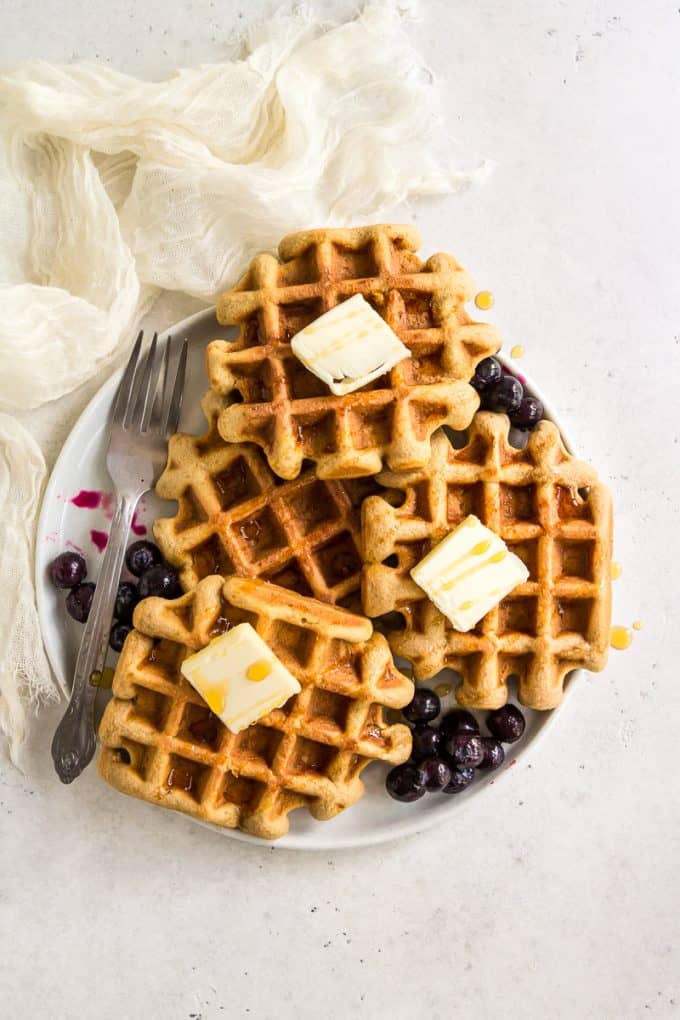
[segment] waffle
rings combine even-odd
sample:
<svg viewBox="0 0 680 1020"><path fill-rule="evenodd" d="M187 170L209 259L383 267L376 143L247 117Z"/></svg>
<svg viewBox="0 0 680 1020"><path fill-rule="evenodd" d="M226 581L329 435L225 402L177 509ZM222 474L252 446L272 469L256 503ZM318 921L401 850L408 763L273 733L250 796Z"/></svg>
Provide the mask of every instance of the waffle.
<svg viewBox="0 0 680 1020"><path fill-rule="evenodd" d="M612 516L610 496L591 467L573 458L563 446L556 426L542 421L521 451L508 443L509 421L504 415L478 413L462 448L456 450L443 431L433 438L431 460L425 469L403 474L383 472L378 481L403 493L403 503L396 508L379 496L367 498L362 510L364 555L363 610L372 618L396 612L401 615L402 629L393 629L394 617L383 620L394 653L411 661L417 679L430 679L445 666L455 670L463 677L456 696L461 705L473 708L496 708L506 703L508 677L519 677L519 701L535 709L550 709L561 701L565 676L578 667L599 671L606 661L610 625ZM458 523L471 513L500 535L527 566L531 575L468 633L457 633L410 577L409 570Z"/></svg>
<svg viewBox="0 0 680 1020"><path fill-rule="evenodd" d="M401 763L410 754L411 740L407 726L385 724L382 707L399 708L411 700L414 684L395 669L386 640L363 618L256 579L210 577L203 579L194 590L173 601L150 597L139 604L134 615L135 630L128 636L113 681L113 698L106 708L99 731L102 748L98 765L102 778L121 791L221 826L240 829L266 839L276 839L288 831L290 810L305 806L316 820L329 819L360 798L364 788L359 774L373 760ZM237 736L229 732L180 673L181 661L228 627L248 620L302 685L302 692Z"/></svg>
<svg viewBox="0 0 680 1020"><path fill-rule="evenodd" d="M365 496L382 491L372 478L341 481L317 479L309 468L293 481L283 482L273 474L262 451L253 444L226 444L214 427L218 408L211 394L202 403L211 426L205 435L198 437L180 433L170 439L167 465L155 488L161 498L179 502L175 517L160 518L153 524L154 536L166 560L178 569L183 590L190 591L201 579L212 574L260 577L302 594L360 611L361 558L360 553L360 506Z"/></svg>
<svg viewBox="0 0 680 1020"><path fill-rule="evenodd" d="M215 341L208 346L207 362L211 387L220 395L239 394L240 402L232 402L220 415L219 430L229 442L251 441L262 447L274 472L285 479L296 478L306 458L315 461L319 478L348 478L375 474L385 461L395 471L424 465L430 456L430 435L443 423L460 430L468 425L478 405L478 396L468 383L479 361L499 349L499 337L492 326L471 321L463 305L475 292L473 281L450 255L436 254L423 263L415 253L420 241L412 227L383 225L360 228L306 231L286 236L279 245L279 260L267 253L255 257L241 283L220 298L216 313L221 324L241 326L236 342ZM413 355L358 392L337 397L293 355L289 341L301 329L341 301L361 293L394 330Z"/></svg>

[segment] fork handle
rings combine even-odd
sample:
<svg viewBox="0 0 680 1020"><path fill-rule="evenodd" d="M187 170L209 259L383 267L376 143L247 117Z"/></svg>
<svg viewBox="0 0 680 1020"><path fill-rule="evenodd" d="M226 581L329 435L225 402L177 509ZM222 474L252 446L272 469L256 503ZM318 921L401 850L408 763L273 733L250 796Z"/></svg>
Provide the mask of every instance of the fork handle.
<svg viewBox="0 0 680 1020"><path fill-rule="evenodd" d="M91 682L92 674L103 669L107 651L111 624L118 585L125 555L127 540L139 495L119 496L89 616L85 626L76 663L72 691L69 703L54 735L51 750L57 774L63 783L70 783L77 778L93 757L96 746L96 736L94 722L94 707L97 689Z"/></svg>

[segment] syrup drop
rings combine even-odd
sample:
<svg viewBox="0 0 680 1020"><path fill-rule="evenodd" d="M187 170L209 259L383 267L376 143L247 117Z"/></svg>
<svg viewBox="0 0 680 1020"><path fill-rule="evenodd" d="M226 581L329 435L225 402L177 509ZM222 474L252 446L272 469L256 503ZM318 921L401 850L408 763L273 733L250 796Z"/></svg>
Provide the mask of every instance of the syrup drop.
<svg viewBox="0 0 680 1020"><path fill-rule="evenodd" d="M611 647L617 650L625 650L629 648L632 642L633 635L630 629L622 626L612 626L610 634L610 641Z"/></svg>
<svg viewBox="0 0 680 1020"><path fill-rule="evenodd" d="M475 305L481 310L485 311L491 309L494 304L494 297L491 291L479 291L475 297Z"/></svg>

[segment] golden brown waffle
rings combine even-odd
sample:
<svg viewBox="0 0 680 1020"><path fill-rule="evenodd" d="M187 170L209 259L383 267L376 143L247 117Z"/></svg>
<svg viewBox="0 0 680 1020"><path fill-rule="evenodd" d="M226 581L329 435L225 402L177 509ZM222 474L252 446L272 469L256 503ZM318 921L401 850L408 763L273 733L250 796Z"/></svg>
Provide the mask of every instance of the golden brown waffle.
<svg viewBox="0 0 680 1020"><path fill-rule="evenodd" d="M458 671L463 678L456 697L464 707L493 708L506 704L508 677L518 677L520 702L535 709L549 709L561 701L565 675L579 666L596 672L605 666L610 628L612 515L610 495L591 467L573 458L563 447L557 428L550 422L540 422L522 451L508 444L509 421L504 415L480 413L474 418L465 447L456 450L442 431L433 438L431 460L424 469L402 474L383 472L378 481L405 494L402 505L393 506L379 496L367 498L362 510L364 556L363 595L364 611L373 618L397 611L405 624L387 635L394 653L411 661L417 679L429 679L446 666ZM409 576L409 571L447 533L471 513L501 536L527 566L531 575L468 633L457 632Z"/></svg>
<svg viewBox="0 0 680 1020"><path fill-rule="evenodd" d="M364 788L359 774L372 760L400 763L408 758L412 741L407 726L385 724L382 707L400 708L412 698L413 683L396 670L385 638L373 632L369 620L256 579L207 577L193 591L172 602L153 597L141 602L134 613L135 630L128 636L113 681L113 698L105 710L98 735L103 745L98 768L105 780L121 791L224 827L239 828L262 838L275 839L288 832L288 812L304 805L317 820L329 819L360 798ZM301 693L237 736L229 732L180 673L181 661L230 627L247 620L303 686Z"/></svg>
<svg viewBox="0 0 680 1020"><path fill-rule="evenodd" d="M382 491L372 478L341 481L317 479L310 469L293 481L283 482L272 473L261 450L253 444L226 444L214 426L213 406L208 398L203 406L211 425L207 433L199 437L179 433L170 439L167 465L155 488L161 498L179 501L175 517L157 519L152 530L165 558L179 570L183 590L189 591L204 577L213 574L259 577L324 601L360 610L361 557L360 552L360 507L364 497Z"/></svg>
<svg viewBox="0 0 680 1020"><path fill-rule="evenodd" d="M219 418L220 433L229 442L253 441L263 448L274 472L286 479L297 478L305 458L315 461L319 478L347 478L373 474L381 469L384 457L392 470L409 469L428 462L431 434L443 423L460 430L468 425L478 405L478 396L468 383L479 361L499 348L499 337L492 326L471 321L463 305L475 292L473 281L450 255L436 254L423 263L415 253L420 239L413 227L384 225L359 228L307 231L290 235L279 244L279 260L267 253L255 257L242 281L218 301L217 314L220 323L241 326L237 342L215 341L208 347L208 370L211 386L221 395L239 394L240 401L225 408ZM361 293L383 317L413 354L360 391L337 397L293 355L289 341L301 329L341 301Z"/></svg>

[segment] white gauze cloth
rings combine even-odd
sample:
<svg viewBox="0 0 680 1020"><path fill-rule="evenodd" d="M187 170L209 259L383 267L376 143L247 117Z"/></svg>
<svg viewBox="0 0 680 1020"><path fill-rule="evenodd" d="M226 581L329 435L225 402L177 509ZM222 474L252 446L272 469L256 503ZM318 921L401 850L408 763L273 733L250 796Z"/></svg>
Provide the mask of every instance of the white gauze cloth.
<svg viewBox="0 0 680 1020"><path fill-rule="evenodd" d="M56 695L49 666L43 648L35 608L32 582L33 524L46 472L44 459L36 442L17 421L8 415L0 413L0 579L0 617L2 621L2 645L0 649L0 730L9 737L9 749L13 760L18 763L20 749L25 737L26 717L25 706Z"/></svg>
<svg viewBox="0 0 680 1020"><path fill-rule="evenodd" d="M143 82L102 66L31 63L0 76L0 409L34 408L72 390L115 357L130 340L136 321L160 288L183 291L210 302L235 279L253 253L273 247L284 232L313 226L369 222L408 197L449 193L472 178L452 165L450 141L443 137L432 78L408 38L403 8L387 0L369 4L350 22L322 25L308 7L279 11L245 36L242 55L228 62L180 70L164 82ZM16 639L0 649L1 726L16 744L24 730L20 701L44 694L46 676L38 645L30 578L31 529L43 467L31 438L6 424L0 437L6 488L15 495L0 508L4 567L12 566L15 587L0 586L0 620L15 619Z"/></svg>

